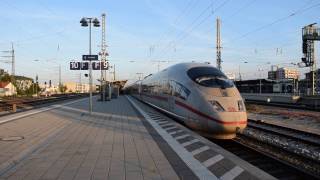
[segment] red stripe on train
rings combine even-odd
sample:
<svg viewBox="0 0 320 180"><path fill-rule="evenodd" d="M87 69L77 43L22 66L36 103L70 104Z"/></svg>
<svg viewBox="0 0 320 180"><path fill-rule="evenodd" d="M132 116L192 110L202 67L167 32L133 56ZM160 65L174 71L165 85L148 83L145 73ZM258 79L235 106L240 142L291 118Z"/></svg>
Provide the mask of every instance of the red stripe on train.
<svg viewBox="0 0 320 180"><path fill-rule="evenodd" d="M184 108L198 115L203 117L214 121L221 124L230 125L245 124L248 122L246 121L233 121L229 122L218 120L208 115L201 112L186 104L179 101L175 100L175 104L179 105L179 106Z"/></svg>

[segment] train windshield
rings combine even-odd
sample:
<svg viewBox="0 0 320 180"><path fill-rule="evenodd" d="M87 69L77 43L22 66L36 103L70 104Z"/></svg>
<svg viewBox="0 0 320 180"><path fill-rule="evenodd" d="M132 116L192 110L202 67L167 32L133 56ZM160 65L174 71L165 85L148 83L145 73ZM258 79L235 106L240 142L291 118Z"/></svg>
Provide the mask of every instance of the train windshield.
<svg viewBox="0 0 320 180"><path fill-rule="evenodd" d="M190 78L197 83L201 85L206 87L223 88L230 88L234 86L233 82L226 77L222 72L215 68L211 67L194 67L196 68L191 68L187 73Z"/></svg>

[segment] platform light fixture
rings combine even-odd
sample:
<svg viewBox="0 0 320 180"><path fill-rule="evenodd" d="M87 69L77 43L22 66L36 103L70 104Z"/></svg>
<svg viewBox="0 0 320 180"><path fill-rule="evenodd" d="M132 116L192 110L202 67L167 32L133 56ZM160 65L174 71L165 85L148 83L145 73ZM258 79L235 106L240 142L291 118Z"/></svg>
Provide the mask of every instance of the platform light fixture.
<svg viewBox="0 0 320 180"><path fill-rule="evenodd" d="M98 19L93 17L84 17L80 20L81 26L86 27L90 26L89 27L89 55L91 55L92 54L91 49L92 49L91 44L91 32L92 24L95 27L100 27L100 23ZM89 113L92 114L93 105L92 94L92 83L93 85L92 78L92 64L90 60L89 65L89 92L90 96L89 101Z"/></svg>

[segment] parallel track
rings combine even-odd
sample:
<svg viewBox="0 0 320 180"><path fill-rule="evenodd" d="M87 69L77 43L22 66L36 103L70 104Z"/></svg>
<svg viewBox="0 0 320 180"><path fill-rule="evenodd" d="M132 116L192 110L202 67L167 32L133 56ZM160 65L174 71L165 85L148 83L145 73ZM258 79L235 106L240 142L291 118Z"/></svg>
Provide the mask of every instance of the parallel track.
<svg viewBox="0 0 320 180"><path fill-rule="evenodd" d="M320 135L315 133L294 129L287 127L280 126L273 124L269 124L266 122L261 122L248 119L248 128L242 134L238 134L237 138L234 141L243 145L248 146L261 153L266 154L276 160L291 167L296 168L295 172L299 172L299 174L314 176L313 178L317 178L320 179L320 160L319 156L320 146ZM236 154L238 152L232 152Z"/></svg>
<svg viewBox="0 0 320 180"><path fill-rule="evenodd" d="M3 111L10 113L10 111L12 111L13 104L16 104L17 109L25 109L25 107L32 108L32 107L44 104L52 103L69 99L77 98L87 96L87 94L60 94L62 95L48 97L42 98L16 98L8 99L1 101L0 102L0 112ZM1 114L4 115L6 114Z"/></svg>
<svg viewBox="0 0 320 180"><path fill-rule="evenodd" d="M319 105L317 106L311 106L295 104L282 103L268 102L270 103L262 101L246 100L246 104L254 104L268 106L280 107L287 108L296 109L307 110L314 111L318 111L320 110L320 106Z"/></svg>
<svg viewBox="0 0 320 180"><path fill-rule="evenodd" d="M248 119L248 127L260 130L266 132L278 135L295 140L301 142L311 145L316 146L320 146L320 135L312 132L305 131L287 127L278 125L272 124L262 121L258 121L250 119Z"/></svg>
<svg viewBox="0 0 320 180"><path fill-rule="evenodd" d="M264 152L258 148L250 146L248 142L258 144L265 147L263 143L259 142L255 142L255 140L240 136L232 140L211 140L217 144L236 155L242 159L261 169L275 177L279 179L290 179L294 180L303 179L317 179L319 178L299 169L294 166L286 162L276 158L269 154Z"/></svg>

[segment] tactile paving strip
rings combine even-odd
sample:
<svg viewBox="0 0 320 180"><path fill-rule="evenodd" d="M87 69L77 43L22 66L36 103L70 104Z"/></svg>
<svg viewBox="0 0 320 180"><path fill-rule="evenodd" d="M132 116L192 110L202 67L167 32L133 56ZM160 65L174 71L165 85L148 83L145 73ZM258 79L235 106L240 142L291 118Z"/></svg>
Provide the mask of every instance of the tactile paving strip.
<svg viewBox="0 0 320 180"><path fill-rule="evenodd" d="M195 159L196 159L209 170L220 179L235 179L243 173L246 171L243 169L224 157L223 155L217 153L204 143L200 140L194 137L187 132L183 130L178 127L173 123L165 119L160 115L151 112L147 112L151 119L152 119L160 126L169 134L182 146L189 152L190 152Z"/></svg>

